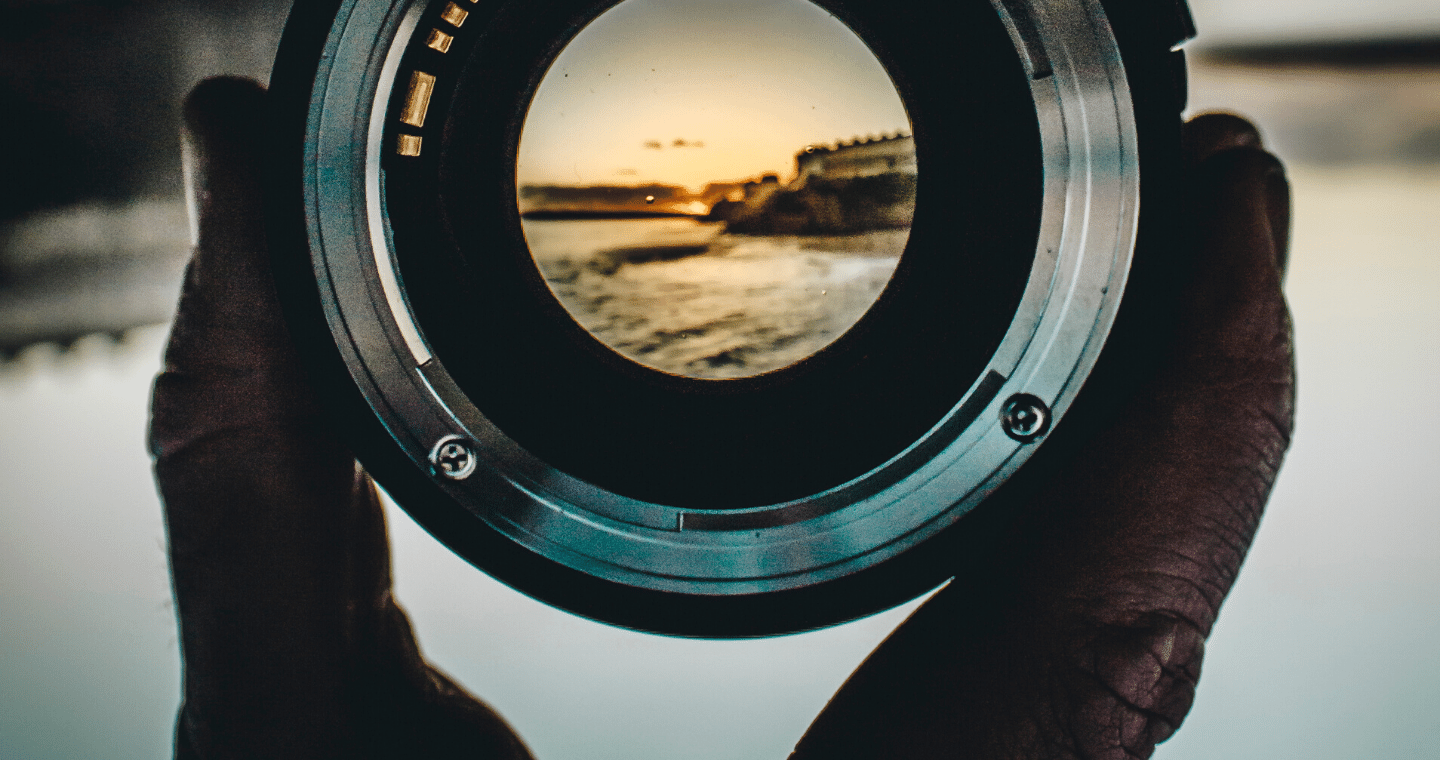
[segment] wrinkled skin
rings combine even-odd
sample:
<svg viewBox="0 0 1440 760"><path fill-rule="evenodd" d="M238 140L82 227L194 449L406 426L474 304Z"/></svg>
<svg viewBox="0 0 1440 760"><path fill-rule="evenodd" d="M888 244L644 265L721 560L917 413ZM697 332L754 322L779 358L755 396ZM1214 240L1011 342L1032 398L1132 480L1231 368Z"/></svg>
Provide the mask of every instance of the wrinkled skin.
<svg viewBox="0 0 1440 760"><path fill-rule="evenodd" d="M1136 394L1109 429L1030 503L1003 534L999 585L954 583L934 596L868 658L830 703L798 746L794 758L1144 758L1178 727L1192 702L1205 640L1246 553L1289 440L1294 413L1291 328L1280 286L1288 242L1289 193L1282 169L1247 122L1218 114L1187 124L1194 220L1202 262L1181 303L1180 333L1159 374ZM390 593L388 538L373 486L326 424L296 362L269 277L261 220L257 135L264 94L254 83L212 79L193 92L185 112L201 233L154 395L151 444L166 514L184 665L184 701L177 724L176 755L181 758L530 757L521 741L496 713L423 660L405 616Z"/></svg>

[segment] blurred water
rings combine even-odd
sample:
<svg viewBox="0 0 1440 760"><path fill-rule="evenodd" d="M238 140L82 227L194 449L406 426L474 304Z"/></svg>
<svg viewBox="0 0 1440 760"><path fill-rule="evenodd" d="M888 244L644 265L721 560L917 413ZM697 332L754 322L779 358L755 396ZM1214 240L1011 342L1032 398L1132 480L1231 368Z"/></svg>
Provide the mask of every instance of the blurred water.
<svg viewBox="0 0 1440 760"><path fill-rule="evenodd" d="M0 758L7 760L59 760L73 758L139 759L168 756L179 693L180 666L161 515L144 446L150 382L157 371L164 329L143 327L118 344L97 336L80 340L68 353L41 344L0 365L0 602Z"/></svg>
<svg viewBox="0 0 1440 760"><path fill-rule="evenodd" d="M713 378L746 376L784 367L823 348L849 329L875 301L893 274L909 231L889 230L844 236L754 236L726 234L722 223L680 218L629 220L523 221L524 233L537 262L559 300L582 326L619 353L648 366L676 374Z"/></svg>

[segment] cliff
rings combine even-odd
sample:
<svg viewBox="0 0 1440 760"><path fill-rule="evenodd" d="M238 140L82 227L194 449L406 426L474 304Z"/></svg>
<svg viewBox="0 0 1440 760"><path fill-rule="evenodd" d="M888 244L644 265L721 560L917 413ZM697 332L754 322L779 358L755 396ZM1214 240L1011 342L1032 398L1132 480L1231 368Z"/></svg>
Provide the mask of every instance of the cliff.
<svg viewBox="0 0 1440 760"><path fill-rule="evenodd" d="M773 192L758 194L739 202L721 201L712 208L708 218L726 221L729 232L757 235L795 234L802 235L850 234L875 230L909 227L914 212L916 175L912 173L889 172L881 174L840 178L811 177L798 187L776 188Z"/></svg>

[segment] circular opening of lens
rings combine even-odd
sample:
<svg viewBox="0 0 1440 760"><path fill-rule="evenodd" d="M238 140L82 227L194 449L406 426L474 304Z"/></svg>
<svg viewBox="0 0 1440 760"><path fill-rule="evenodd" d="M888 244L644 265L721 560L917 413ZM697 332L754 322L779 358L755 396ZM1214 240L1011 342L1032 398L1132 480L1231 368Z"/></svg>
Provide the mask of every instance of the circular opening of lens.
<svg viewBox="0 0 1440 760"><path fill-rule="evenodd" d="M809 0L624 0L587 25L556 58L536 91L523 125L516 168L517 200L527 245L548 286L576 322L620 355L659 371L697 378L742 378L790 366L830 344L862 318L889 282L908 238L914 206L917 165L910 122L900 96L881 63L850 28Z"/></svg>

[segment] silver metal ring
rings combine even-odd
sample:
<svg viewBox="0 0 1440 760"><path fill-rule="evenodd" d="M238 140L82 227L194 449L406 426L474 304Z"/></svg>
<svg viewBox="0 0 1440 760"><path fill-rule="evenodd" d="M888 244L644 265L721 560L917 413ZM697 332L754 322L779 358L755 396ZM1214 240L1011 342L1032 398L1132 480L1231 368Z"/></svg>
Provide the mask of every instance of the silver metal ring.
<svg viewBox="0 0 1440 760"><path fill-rule="evenodd" d="M306 146L305 204L313 267L331 332L364 397L401 449L447 493L493 529L547 559L600 578L640 588L700 595L752 594L804 587L879 564L951 525L1013 474L1037 447L1013 436L1002 422L1008 399L1024 393L1048 408L1047 428L1061 419L1093 366L1114 319L1129 269L1139 212L1139 166L1133 105L1115 37L1097 0L992 0L1027 68L1041 139L1044 185L1039 239L1022 303L989 365L942 420L899 455L850 482L792 501L745 509L708 511L640 501L589 484L542 461L509 438L459 391L408 306L385 213L381 156L387 99L424 4L412 0L348 1L341 6L315 81ZM442 439L474 442L473 470L460 480L433 467L432 453ZM336 66L336 61L365 61L364 67Z"/></svg>

